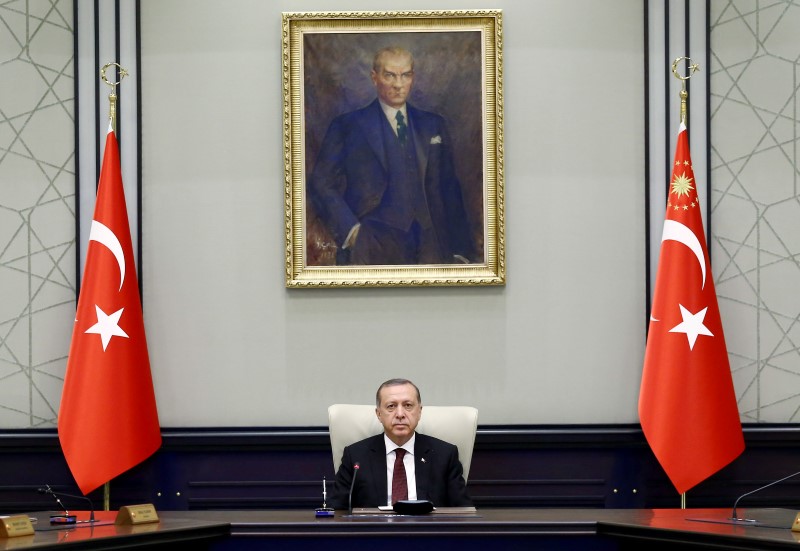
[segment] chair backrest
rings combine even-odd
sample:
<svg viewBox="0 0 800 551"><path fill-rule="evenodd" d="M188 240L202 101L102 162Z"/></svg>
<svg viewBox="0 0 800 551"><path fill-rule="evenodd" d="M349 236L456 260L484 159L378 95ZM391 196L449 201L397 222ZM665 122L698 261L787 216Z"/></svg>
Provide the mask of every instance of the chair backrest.
<svg viewBox="0 0 800 551"><path fill-rule="evenodd" d="M417 431L446 441L457 446L464 473L464 478L467 482L472 457L477 426L478 409L468 406L430 406L424 405ZM383 428L376 415L374 405L349 404L334 404L328 407L330 435L334 467L334 472L338 471L345 446L366 438L383 432Z"/></svg>

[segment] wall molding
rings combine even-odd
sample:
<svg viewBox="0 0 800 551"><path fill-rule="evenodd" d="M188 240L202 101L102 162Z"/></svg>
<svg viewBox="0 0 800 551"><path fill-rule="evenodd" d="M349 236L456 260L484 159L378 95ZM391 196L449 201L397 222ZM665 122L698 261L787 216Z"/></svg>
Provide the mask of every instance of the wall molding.
<svg viewBox="0 0 800 551"><path fill-rule="evenodd" d="M111 509L135 502L150 502L164 510L309 508L320 506L322 477L332 484L334 474L328 430L323 427L291 428L287 427L162 429L163 445L152 457L110 483ZM468 486L477 507L569 507L578 508L679 507L679 497L660 468L637 425L499 426L479 427ZM800 446L800 427L793 425L758 425L744 425L746 450L736 461L687 493L689 507L723 507L732 504L738 496L796 471ZM45 484L66 493L76 493L73 480L61 452L56 431L51 429L0 431L3 467L0 471L0 512L49 509L53 505L35 490ZM747 499L747 506L777 506L800 507L800 481L789 481ZM102 504L102 489L88 496Z"/></svg>

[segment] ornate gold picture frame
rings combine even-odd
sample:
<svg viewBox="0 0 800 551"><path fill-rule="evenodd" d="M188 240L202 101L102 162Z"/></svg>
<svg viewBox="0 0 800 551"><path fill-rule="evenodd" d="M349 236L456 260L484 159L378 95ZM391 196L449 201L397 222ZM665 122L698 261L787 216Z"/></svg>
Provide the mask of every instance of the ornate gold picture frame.
<svg viewBox="0 0 800 551"><path fill-rule="evenodd" d="M288 288L424 286L476 286L505 284L505 263L503 162L502 23L501 10L458 11L282 13L283 109L285 184L286 282Z"/></svg>

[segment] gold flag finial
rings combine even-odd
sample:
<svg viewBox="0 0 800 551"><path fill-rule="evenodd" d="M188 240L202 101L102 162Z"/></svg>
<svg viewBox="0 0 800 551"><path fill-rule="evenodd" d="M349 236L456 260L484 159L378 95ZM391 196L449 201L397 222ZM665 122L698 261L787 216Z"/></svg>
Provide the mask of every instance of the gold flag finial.
<svg viewBox="0 0 800 551"><path fill-rule="evenodd" d="M111 87L111 92L109 95L110 108L109 109L109 118L111 122L112 128L116 133L116 105L117 101L116 88L121 82L124 77L128 76L128 71L115 62L106 63L101 69L100 74L102 81ZM119 81L113 82L109 81L106 76L106 70L112 66L117 68L118 76Z"/></svg>
<svg viewBox="0 0 800 551"><path fill-rule="evenodd" d="M686 90L686 82L695 72L699 70L699 64L692 62L691 58L683 56L675 59L672 64L672 69L673 75L681 81L682 87L680 93L681 102L680 115L680 119L682 123L687 124L687 103L688 93ZM688 73L684 76L680 75L678 71L678 64L685 60L688 64Z"/></svg>

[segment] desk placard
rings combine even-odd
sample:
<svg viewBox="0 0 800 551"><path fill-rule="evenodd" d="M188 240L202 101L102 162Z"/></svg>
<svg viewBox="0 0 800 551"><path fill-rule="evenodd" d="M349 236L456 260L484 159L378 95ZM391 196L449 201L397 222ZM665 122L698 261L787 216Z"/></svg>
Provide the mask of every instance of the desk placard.
<svg viewBox="0 0 800 551"><path fill-rule="evenodd" d="M121 507L116 517L115 522L116 525L123 525L125 524L134 525L158 522L159 519L153 504L141 504L139 505L131 505Z"/></svg>
<svg viewBox="0 0 800 551"><path fill-rule="evenodd" d="M797 513L792 524L791 529L792 532L800 532L800 513Z"/></svg>
<svg viewBox="0 0 800 551"><path fill-rule="evenodd" d="M14 515L12 516L0 516L0 537L6 538L30 535L34 534L34 529L29 517L26 515Z"/></svg>

